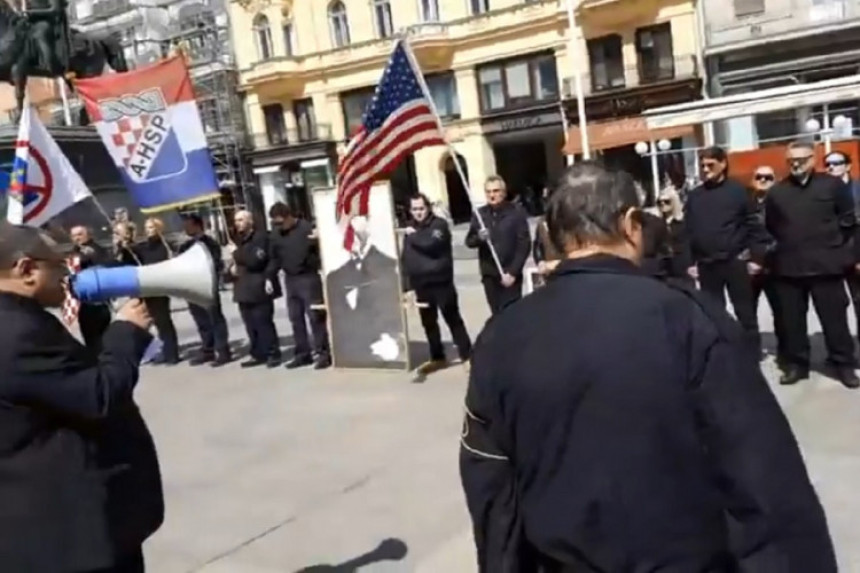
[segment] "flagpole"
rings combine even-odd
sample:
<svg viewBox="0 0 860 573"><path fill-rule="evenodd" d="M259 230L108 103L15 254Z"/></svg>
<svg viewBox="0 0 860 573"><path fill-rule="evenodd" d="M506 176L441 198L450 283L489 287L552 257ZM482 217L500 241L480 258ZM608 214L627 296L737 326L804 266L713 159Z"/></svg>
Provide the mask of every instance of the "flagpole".
<svg viewBox="0 0 860 573"><path fill-rule="evenodd" d="M405 52L424 96L427 101L443 140L454 165L456 171L464 187L468 191L472 210L482 231L487 233L486 243L490 251L497 269L501 275L507 274L502 266L496 250L490 239L487 228L475 203L469 182L458 159L459 155L448 140L440 118L423 76L420 66L416 60L409 44L408 38L411 28L407 28L399 40L404 46Z"/></svg>

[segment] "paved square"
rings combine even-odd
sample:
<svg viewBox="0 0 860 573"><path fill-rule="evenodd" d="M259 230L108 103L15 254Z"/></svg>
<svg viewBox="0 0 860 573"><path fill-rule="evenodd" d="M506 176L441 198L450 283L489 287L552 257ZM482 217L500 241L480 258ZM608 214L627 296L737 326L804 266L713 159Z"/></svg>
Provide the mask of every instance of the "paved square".
<svg viewBox="0 0 860 573"><path fill-rule="evenodd" d="M158 573L264 573L308 571L374 571L470 573L474 570L470 532L456 468L465 373L457 366L431 376L425 384L411 384L411 374L396 372L241 370L236 363L220 370L182 365L172 368L145 366L136 395L158 444L167 498L166 525L145 545L149 570ZM860 469L860 449L857 427L860 422L860 393L847 390L834 381L815 375L814 379L793 388L775 388L801 442L812 475L826 507L844 572L860 571L860 545L854 529L860 522L860 496L856 495ZM470 334L476 335L488 313L475 271L475 260L458 262L461 302ZM186 311L174 313L183 340L190 343L197 337ZM232 304L226 303L233 340L244 339L244 331ZM282 337L290 333L282 300L278 305L278 326ZM422 338L416 315L410 330L417 340ZM771 330L766 310L762 307L763 330ZM764 364L771 381L776 375L770 360ZM818 331L817 321L810 321L812 332Z"/></svg>

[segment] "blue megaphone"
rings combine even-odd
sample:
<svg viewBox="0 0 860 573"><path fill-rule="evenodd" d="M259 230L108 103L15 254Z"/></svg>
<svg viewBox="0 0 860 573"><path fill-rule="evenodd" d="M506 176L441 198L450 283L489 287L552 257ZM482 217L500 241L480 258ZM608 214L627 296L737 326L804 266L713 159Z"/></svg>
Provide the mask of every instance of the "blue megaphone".
<svg viewBox="0 0 860 573"><path fill-rule="evenodd" d="M210 307L217 298L217 276L212 258L205 246L198 243L183 254L160 263L140 266L100 267L86 269L73 276L70 283L72 292L76 298L85 303L104 302L116 298L139 298L165 296L181 298L199 306Z"/></svg>

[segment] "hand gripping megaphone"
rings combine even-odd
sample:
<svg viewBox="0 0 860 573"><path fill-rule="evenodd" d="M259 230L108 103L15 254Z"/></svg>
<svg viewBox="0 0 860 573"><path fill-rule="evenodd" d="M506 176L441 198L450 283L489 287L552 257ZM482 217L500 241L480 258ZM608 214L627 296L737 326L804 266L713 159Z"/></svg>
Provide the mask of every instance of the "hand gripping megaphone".
<svg viewBox="0 0 860 573"><path fill-rule="evenodd" d="M124 297L139 298L165 296L181 298L199 306L210 307L218 295L218 282L212 257L204 245L197 243L184 253L171 259L155 264L139 266L103 267L88 268L78 273L71 278L70 284L73 295L81 301L87 303L107 301L111 299Z"/></svg>

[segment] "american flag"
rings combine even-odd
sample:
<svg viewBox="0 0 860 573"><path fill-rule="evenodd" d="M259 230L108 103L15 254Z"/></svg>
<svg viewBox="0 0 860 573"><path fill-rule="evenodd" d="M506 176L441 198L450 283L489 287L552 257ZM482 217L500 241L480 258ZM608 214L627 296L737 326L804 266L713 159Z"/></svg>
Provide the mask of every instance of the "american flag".
<svg viewBox="0 0 860 573"><path fill-rule="evenodd" d="M396 44L373 97L362 118L362 124L350 142L338 168L337 221L342 224L347 223L344 234L344 248L351 250L354 237L348 221L355 216L367 216L370 189L373 183L391 172L408 155L421 148L445 143L438 118L422 87L423 83L419 70L413 65L409 46L403 39Z"/></svg>
<svg viewBox="0 0 860 573"><path fill-rule="evenodd" d="M80 307L80 301L72 295L71 290L67 287L65 299L62 306L62 320L69 326L73 325L77 320ZM78 256L70 256L67 260L67 264L71 274L73 275L77 273L81 270L80 259Z"/></svg>

